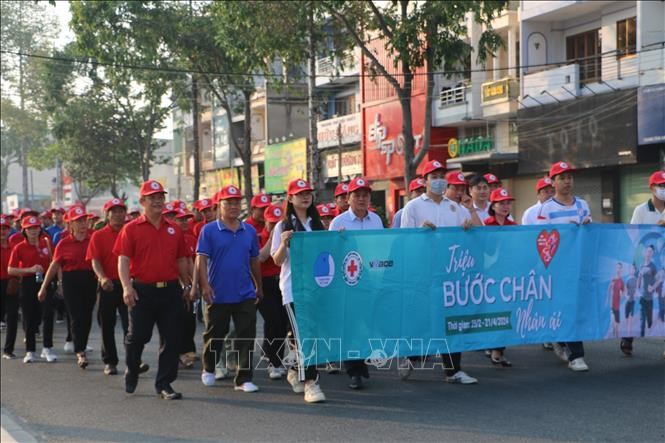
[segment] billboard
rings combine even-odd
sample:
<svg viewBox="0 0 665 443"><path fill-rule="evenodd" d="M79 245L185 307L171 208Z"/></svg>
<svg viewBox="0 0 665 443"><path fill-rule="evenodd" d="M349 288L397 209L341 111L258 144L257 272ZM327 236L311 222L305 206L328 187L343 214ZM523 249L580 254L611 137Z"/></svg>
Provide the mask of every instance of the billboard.
<svg viewBox="0 0 665 443"><path fill-rule="evenodd" d="M641 145L665 143L665 84L658 84L638 88L637 99L638 144Z"/></svg>
<svg viewBox="0 0 665 443"><path fill-rule="evenodd" d="M285 142L269 145L265 149L265 192L270 193L284 193L289 182L294 179L301 178L307 179L307 142L305 138L301 138Z"/></svg>

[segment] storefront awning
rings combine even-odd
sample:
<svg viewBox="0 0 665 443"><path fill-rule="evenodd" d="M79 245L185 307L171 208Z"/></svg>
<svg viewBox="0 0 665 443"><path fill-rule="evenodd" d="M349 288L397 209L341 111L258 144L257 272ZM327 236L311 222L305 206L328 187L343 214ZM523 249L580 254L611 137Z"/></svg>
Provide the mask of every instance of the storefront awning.
<svg viewBox="0 0 665 443"><path fill-rule="evenodd" d="M490 164L513 163L518 162L518 153L482 152L482 153L447 159L446 164L448 169L460 169L462 165L483 164Z"/></svg>

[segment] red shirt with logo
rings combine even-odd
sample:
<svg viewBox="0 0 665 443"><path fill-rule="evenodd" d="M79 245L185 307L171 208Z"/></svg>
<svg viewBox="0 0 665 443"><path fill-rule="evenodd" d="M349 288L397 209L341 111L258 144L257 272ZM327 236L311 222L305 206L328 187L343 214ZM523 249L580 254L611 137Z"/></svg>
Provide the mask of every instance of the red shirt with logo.
<svg viewBox="0 0 665 443"><path fill-rule="evenodd" d="M64 272L79 271L88 271L92 270L91 261L86 258L87 249L90 242L90 237L86 236L83 240L78 240L72 235L71 235L59 241L55 249L53 260L60 264Z"/></svg>
<svg viewBox="0 0 665 443"><path fill-rule="evenodd" d="M483 222L485 226L502 226L517 225L517 223L507 218L504 221L503 225L502 225L498 222L494 216L489 216L491 217L486 218Z"/></svg>
<svg viewBox="0 0 665 443"><path fill-rule="evenodd" d="M262 277L270 277L279 276L281 271L280 267L275 264L271 256L265 261L266 262L261 263L261 273ZM268 242L270 237L270 233L265 229L261 230L263 231L258 231L259 249L260 249Z"/></svg>
<svg viewBox="0 0 665 443"><path fill-rule="evenodd" d="M14 247L20 243L26 238L21 231L20 231L11 235L8 240L10 248ZM52 244L50 238L46 232L41 232L39 237L40 247L45 247L49 248Z"/></svg>
<svg viewBox="0 0 665 443"><path fill-rule="evenodd" d="M5 247L0 247L0 280L6 280L11 277L8 273L9 259L12 249L12 248L9 244Z"/></svg>
<svg viewBox="0 0 665 443"><path fill-rule="evenodd" d="M8 267L19 268L29 268L37 264L41 265L45 273L49 266L51 257L49 248L42 245L36 246L29 244L26 239L15 246L10 253L9 263ZM35 272L28 274L23 274L34 276Z"/></svg>
<svg viewBox="0 0 665 443"><path fill-rule="evenodd" d="M132 278L144 283L152 283L175 280L179 278L177 259L189 256L185 242L183 231L174 223L162 217L158 229L149 222L145 215L141 216L125 225L116 239L113 252L119 256L125 256L130 258L130 274Z"/></svg>
<svg viewBox="0 0 665 443"><path fill-rule="evenodd" d="M185 243L187 247L188 255L190 257L195 258L196 254L197 238L192 234L185 230L184 235Z"/></svg>
<svg viewBox="0 0 665 443"><path fill-rule="evenodd" d="M118 256L114 253L113 249L120 230L115 230L109 225L106 226L100 230L93 233L90 240L86 254L86 259L90 260L94 259L100 262L107 278L114 280L119 280L118 269Z"/></svg>

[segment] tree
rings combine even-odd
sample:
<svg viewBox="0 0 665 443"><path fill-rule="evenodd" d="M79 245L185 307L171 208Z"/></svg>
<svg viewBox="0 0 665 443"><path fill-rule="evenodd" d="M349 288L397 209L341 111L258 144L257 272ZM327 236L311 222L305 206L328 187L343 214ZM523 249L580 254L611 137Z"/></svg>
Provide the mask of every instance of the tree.
<svg viewBox="0 0 665 443"><path fill-rule="evenodd" d="M403 115L402 133L405 141L404 151L405 163L404 179L406 188L413 178L417 167L424 157L429 147L429 130L431 123L431 106L434 81L433 70L440 66L450 73L460 69L465 58L474 50L480 63L502 43L500 37L491 29L491 22L507 5L507 1L415 1L403 0L387 2L379 6L372 1L359 2L347 1L321 1L322 7L344 27L369 61L368 66L370 73L383 77L394 88L400 103ZM418 69L424 67L427 71L425 130L423 148L416 154L412 127L411 94L415 74ZM465 39L467 33L466 16L485 28L475 49ZM372 43L375 39L383 43L392 60L392 66L380 60L372 50Z"/></svg>

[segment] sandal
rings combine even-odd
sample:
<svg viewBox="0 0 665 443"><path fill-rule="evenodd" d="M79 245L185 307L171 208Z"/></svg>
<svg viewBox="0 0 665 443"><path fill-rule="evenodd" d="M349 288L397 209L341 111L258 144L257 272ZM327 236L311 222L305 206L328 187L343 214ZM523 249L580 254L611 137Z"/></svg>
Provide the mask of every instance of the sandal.
<svg viewBox="0 0 665 443"><path fill-rule="evenodd" d="M86 369L86 368L88 365L88 361L87 357L85 353L79 353L78 356L77 365L82 369Z"/></svg>
<svg viewBox="0 0 665 443"><path fill-rule="evenodd" d="M509 361L502 357L500 359L496 359L492 357L490 357L490 359L493 365L499 365L502 367L512 367L512 363Z"/></svg>

